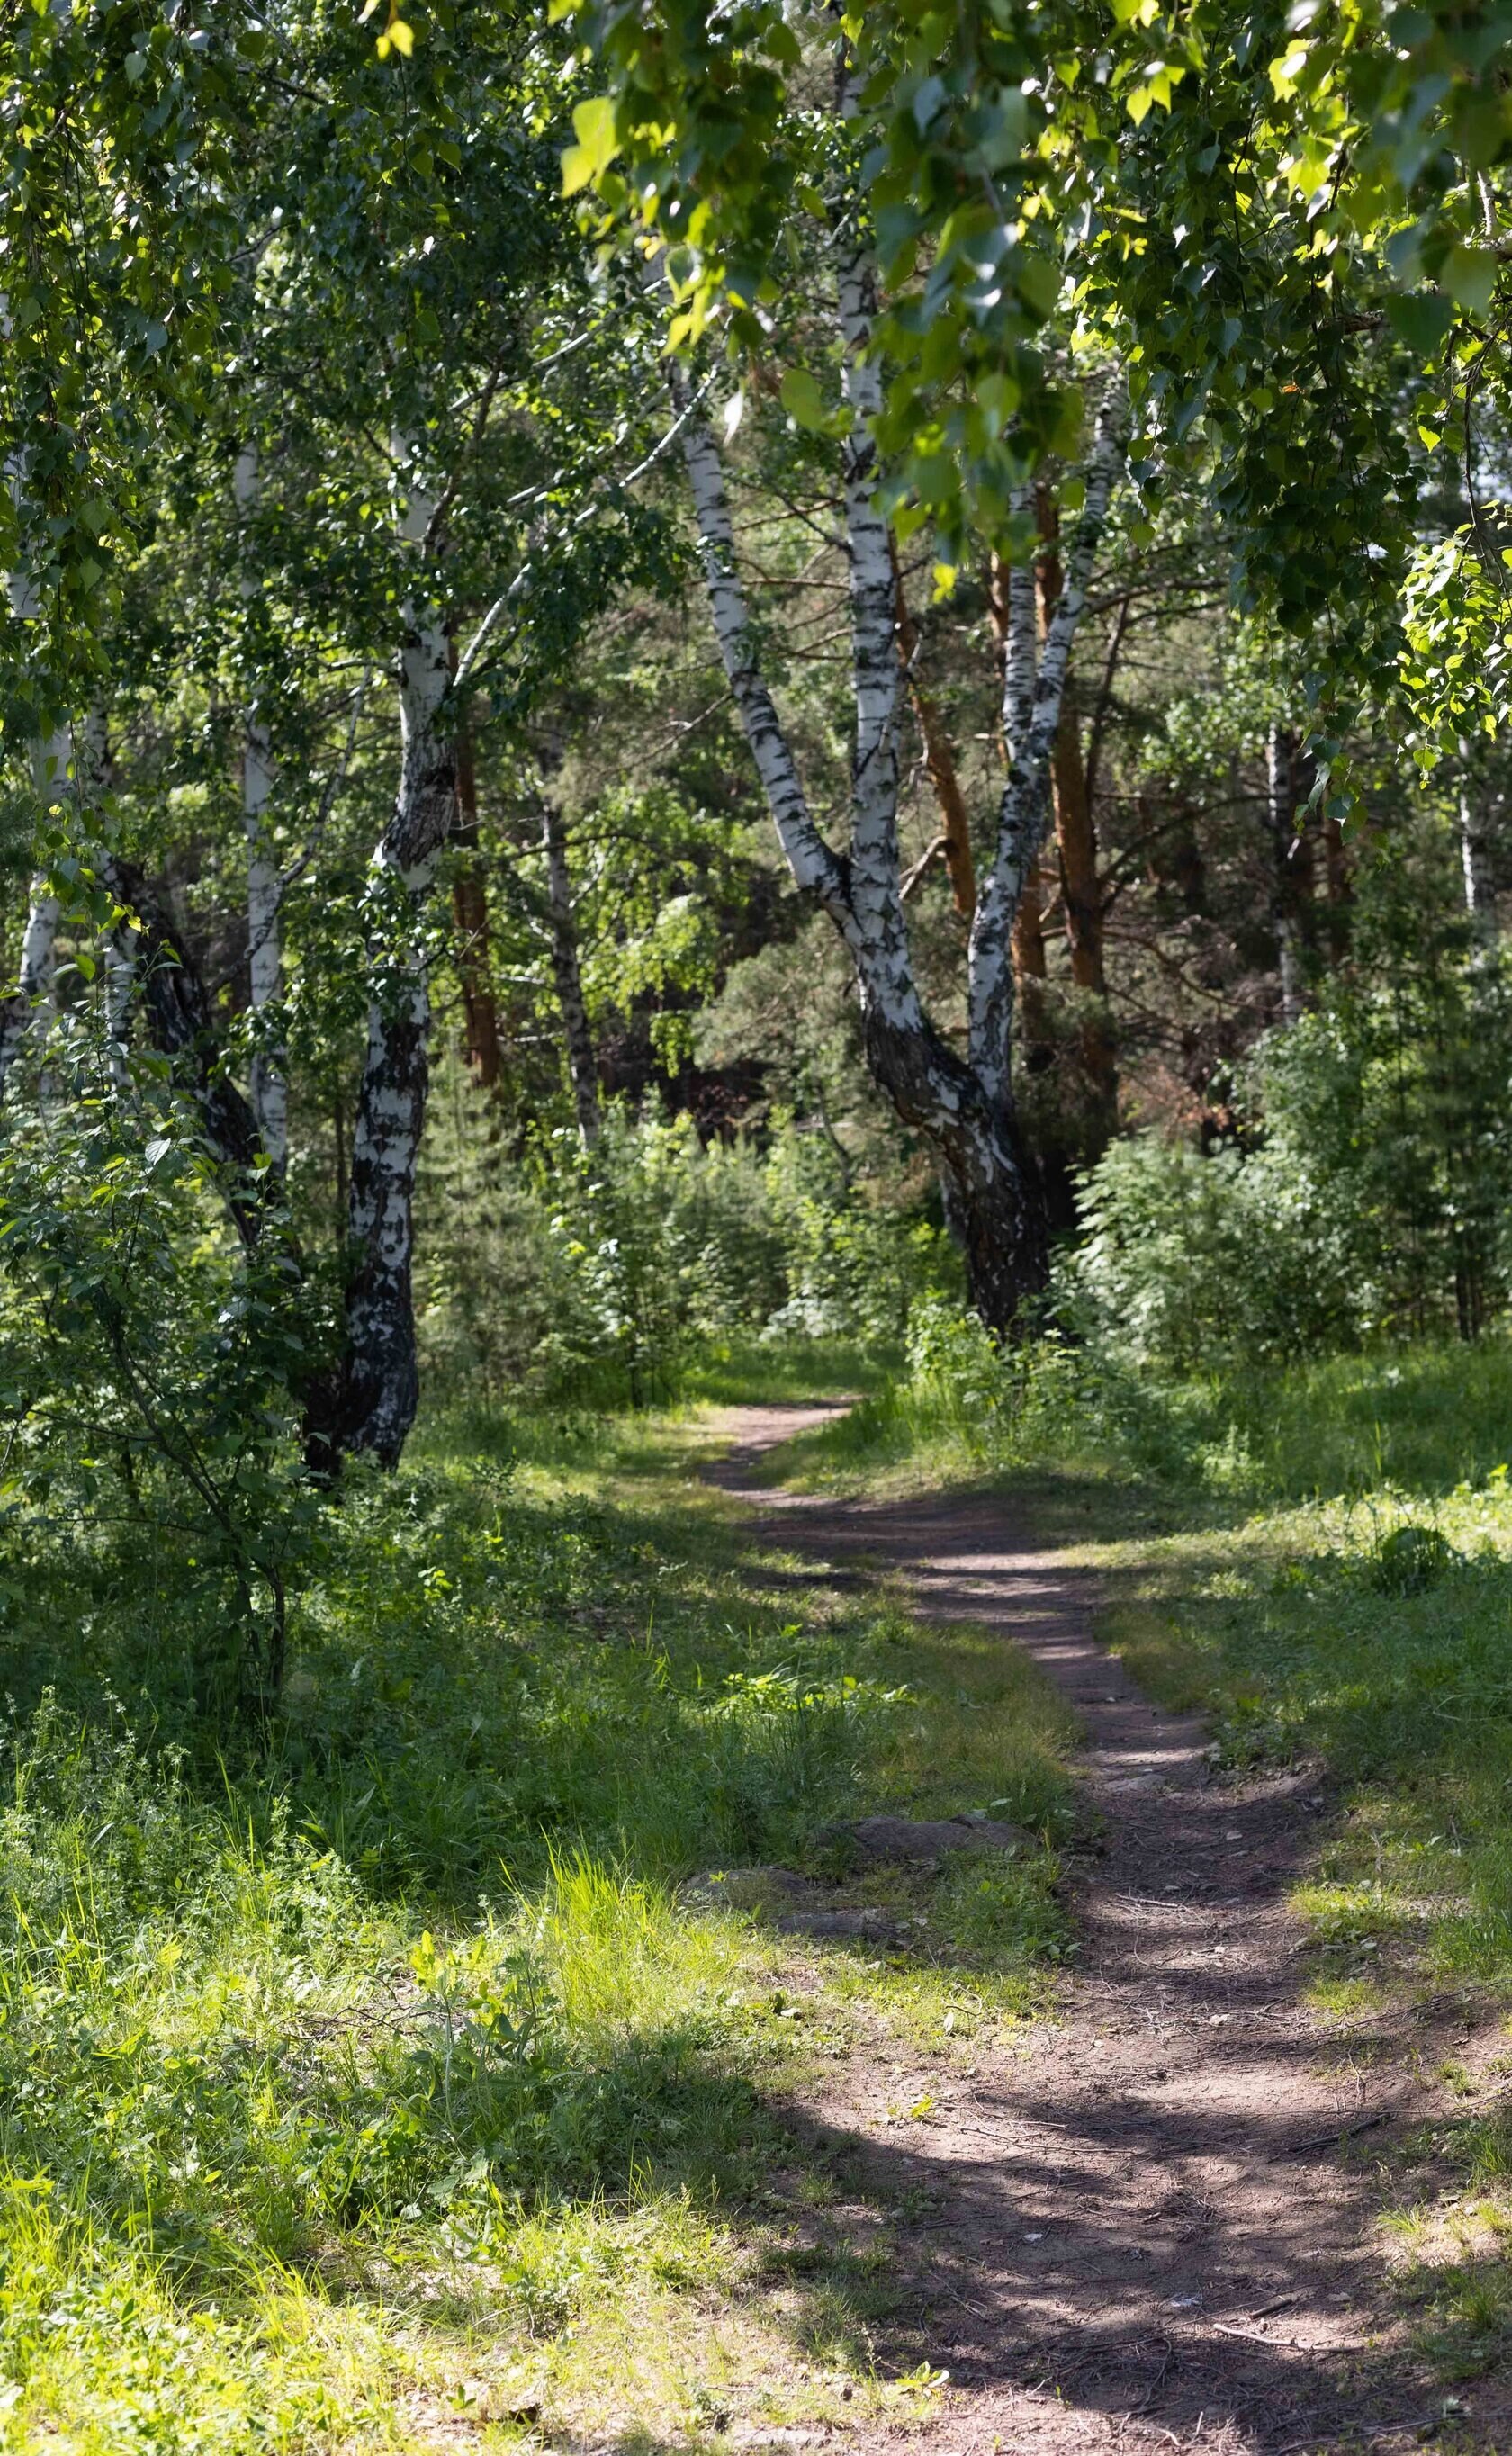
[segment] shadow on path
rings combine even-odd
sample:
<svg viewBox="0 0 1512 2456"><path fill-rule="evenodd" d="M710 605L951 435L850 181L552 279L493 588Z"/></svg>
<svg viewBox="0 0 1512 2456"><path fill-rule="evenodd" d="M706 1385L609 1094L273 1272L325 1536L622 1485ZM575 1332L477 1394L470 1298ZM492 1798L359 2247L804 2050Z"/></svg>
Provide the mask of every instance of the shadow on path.
<svg viewBox="0 0 1512 2456"><path fill-rule="evenodd" d="M1230 1783L1214 1777L1203 1723L1155 1708L1093 1636L1093 1585L1014 1524L1011 1501L996 1494L854 1503L776 1491L750 1479L761 1453L839 1411L834 1405L728 1410L717 1427L736 1443L707 1473L755 1512L754 1539L806 1562L793 1575L900 1574L922 1618L994 1628L1032 1656L1075 1711L1085 1738L1079 1768L1103 1845L1075 1886L1082 1951L1054 2019L1026 2030L1021 2053L972 2072L902 2052L878 2033L877 2058L852 2057L820 2106L788 2112L866 2197L915 2208L898 2255L907 2310L889 2355L950 2367L952 2402L928 2442L938 2453L1163 2446L1241 2456L1409 2446L1436 2421L1443 2399L1400 2347L1383 2288L1369 2152L1409 2106L1413 2026L1429 2013L1405 2008L1365 2069L1300 1999L1297 1955L1304 1938L1285 1896L1315 1852L1324 1803L1305 1772ZM1512 2449L1498 2391L1483 2384L1453 2445ZM935 2099L927 2121L898 2121L917 2080Z"/></svg>

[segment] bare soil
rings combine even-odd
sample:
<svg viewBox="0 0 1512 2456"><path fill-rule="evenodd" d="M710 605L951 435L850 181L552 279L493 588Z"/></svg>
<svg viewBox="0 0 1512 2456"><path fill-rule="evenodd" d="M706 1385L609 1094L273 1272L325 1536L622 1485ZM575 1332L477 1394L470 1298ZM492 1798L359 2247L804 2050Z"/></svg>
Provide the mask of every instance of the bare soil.
<svg viewBox="0 0 1512 2456"><path fill-rule="evenodd" d="M784 1493L751 1481L760 1454L833 1411L822 1406L729 1409L717 1429L732 1445L709 1474L755 1513L754 1539L798 1554L814 1577L902 1575L920 1615L992 1627L1032 1656L1076 1711L1084 1736L1079 1764L1097 1844L1073 1866L1069 1880L1081 1948L1051 2019L1026 2026L1018 2052L976 2061L903 2048L877 2028L877 2055L847 2057L796 2117L817 2153L835 2153L858 2198L919 2213L892 2226L902 2307L878 2337L879 2357L900 2367L926 2359L951 2374L939 2419L917 2443L938 2456L1175 2448L1224 2456L1439 2446L1512 2450L1512 2399L1495 2379L1451 2392L1410 2354L1381 2253L1381 2149L1431 2108L1423 2072L1460 2014L1417 2000L1379 2023L1364 2061L1303 2000L1303 1931L1286 1897L1313 1859L1332 1806L1315 1770L1233 1783L1216 1774L1203 1722L1155 1707L1094 1637L1093 1582L1037 1543L1000 1495L854 1503ZM930 2094L929 2118L900 2125L895 2111ZM897 2450L910 2434L877 2432L875 2446Z"/></svg>

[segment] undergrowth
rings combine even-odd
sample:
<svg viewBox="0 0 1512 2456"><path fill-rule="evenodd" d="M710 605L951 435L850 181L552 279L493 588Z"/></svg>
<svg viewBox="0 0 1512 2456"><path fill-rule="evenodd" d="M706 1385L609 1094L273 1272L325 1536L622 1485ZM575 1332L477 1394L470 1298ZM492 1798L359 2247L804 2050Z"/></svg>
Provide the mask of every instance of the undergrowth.
<svg viewBox="0 0 1512 2456"><path fill-rule="evenodd" d="M856 2006L940 2050L1034 2010L1067 1939L1051 1843L1070 1832L1064 1718L1031 1669L967 1631L920 1630L892 1600L783 1585L784 1564L747 1552L721 1499L691 1480L692 1428L582 1420L436 1427L398 1478L356 1480L328 1518L279 1717L255 1749L208 1711L173 1643L172 1559L136 1565L81 1531L66 1582L12 1545L0 1679L10 1693L0 1840L0 2446L234 2450L513 2444L537 2419L617 2444L697 2445L730 2415L774 2425L929 2405L930 2379L889 2352L888 2300L851 2244L820 2245L804 2281L770 2267L788 2204L773 2179L804 2169L782 2109L813 2057L848 2051ZM698 1909L684 1881L708 1869L778 1862L823 1873L829 1828L878 1807L950 1812L992 1805L1048 1837L1029 1857L914 1882L907 1951L800 1946L748 1917Z"/></svg>

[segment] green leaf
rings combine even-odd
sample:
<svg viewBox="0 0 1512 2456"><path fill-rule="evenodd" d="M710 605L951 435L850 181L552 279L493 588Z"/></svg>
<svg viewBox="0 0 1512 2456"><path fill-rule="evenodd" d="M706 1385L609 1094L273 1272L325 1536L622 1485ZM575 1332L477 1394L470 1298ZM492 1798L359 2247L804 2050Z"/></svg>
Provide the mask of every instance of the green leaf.
<svg viewBox="0 0 1512 2456"><path fill-rule="evenodd" d="M1461 244L1452 249L1444 266L1443 280L1455 299L1473 314L1482 313L1489 307L1495 289L1498 267L1496 258L1485 251Z"/></svg>
<svg viewBox="0 0 1512 2456"><path fill-rule="evenodd" d="M1387 299L1385 312L1392 329L1417 353L1425 358L1436 355L1453 322L1453 309L1449 299L1438 291L1421 289Z"/></svg>
<svg viewBox="0 0 1512 2456"><path fill-rule="evenodd" d="M798 426L811 432L824 432L828 423L827 411L816 381L810 373L803 369L788 369L782 379L781 398L784 408Z"/></svg>
<svg viewBox="0 0 1512 2456"><path fill-rule="evenodd" d="M609 97L600 95L574 107L573 121L578 142L565 150L562 158L562 194L569 196L594 184L607 170L620 150L615 131L615 105Z"/></svg>

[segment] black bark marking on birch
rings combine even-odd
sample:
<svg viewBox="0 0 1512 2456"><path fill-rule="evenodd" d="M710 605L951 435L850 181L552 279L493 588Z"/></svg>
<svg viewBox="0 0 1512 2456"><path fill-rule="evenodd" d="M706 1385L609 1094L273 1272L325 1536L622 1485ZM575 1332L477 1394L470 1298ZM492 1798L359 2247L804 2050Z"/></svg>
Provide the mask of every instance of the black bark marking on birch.
<svg viewBox="0 0 1512 2456"><path fill-rule="evenodd" d="M371 867L369 956L373 986L351 1163L343 1366L329 1426L313 1426L314 1445L323 1442L331 1463L341 1455L371 1453L386 1465L397 1465L419 1405L419 1364L413 1300L414 1192L428 1094L430 1002L421 931L443 844L457 822L457 747L450 721L450 648L437 616L415 617L404 645L400 687L403 765L395 808Z"/></svg>
<svg viewBox="0 0 1512 2456"><path fill-rule="evenodd" d="M255 1169L262 1138L252 1107L227 1073L206 989L196 965L154 890L136 867L116 857L104 866L106 884L135 920L134 974L140 985L149 1035L154 1048L170 1059L196 1103L206 1142L221 1175L226 1200L243 1245L251 1249L262 1232L268 1206Z"/></svg>

